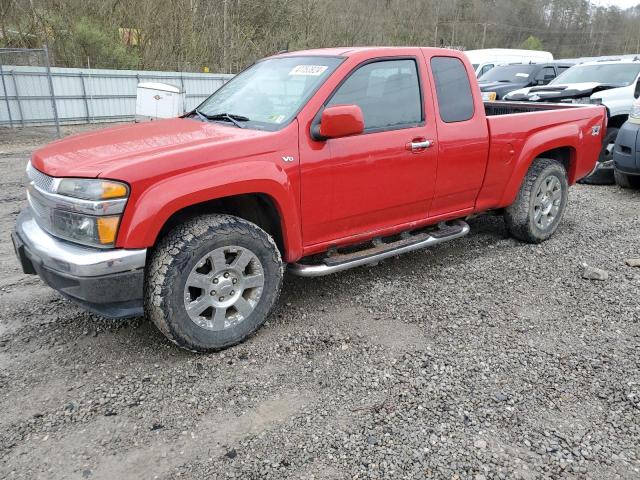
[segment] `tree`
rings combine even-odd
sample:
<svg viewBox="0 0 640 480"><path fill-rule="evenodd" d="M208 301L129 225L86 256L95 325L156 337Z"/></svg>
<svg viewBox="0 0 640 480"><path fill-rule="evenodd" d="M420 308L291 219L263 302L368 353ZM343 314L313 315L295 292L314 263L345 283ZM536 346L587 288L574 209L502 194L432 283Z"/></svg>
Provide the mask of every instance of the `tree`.
<svg viewBox="0 0 640 480"><path fill-rule="evenodd" d="M528 50L543 50L543 46L542 41L538 38L532 35L530 35L520 46L520 48Z"/></svg>

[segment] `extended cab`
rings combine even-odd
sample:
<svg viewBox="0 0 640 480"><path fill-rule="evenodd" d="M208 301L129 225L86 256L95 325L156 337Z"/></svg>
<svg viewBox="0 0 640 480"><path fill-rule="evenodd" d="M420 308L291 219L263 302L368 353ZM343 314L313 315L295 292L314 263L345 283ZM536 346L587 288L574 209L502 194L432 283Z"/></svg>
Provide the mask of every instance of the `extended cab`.
<svg viewBox="0 0 640 480"><path fill-rule="evenodd" d="M19 215L13 240L25 273L38 273L43 280L69 298L102 315L117 317L146 314L175 343L190 350L209 351L234 345L262 326L277 300L286 265L291 273L306 276L325 275L458 238L470 231L464 218L491 210L503 213L509 232L524 242L543 242L555 232L565 209L569 186L594 169L607 116L603 107L495 102L483 104L473 68L462 52L429 48L336 48L282 54L262 60L238 75L194 110L180 118L112 128L62 139L35 152L27 169L29 206Z"/></svg>

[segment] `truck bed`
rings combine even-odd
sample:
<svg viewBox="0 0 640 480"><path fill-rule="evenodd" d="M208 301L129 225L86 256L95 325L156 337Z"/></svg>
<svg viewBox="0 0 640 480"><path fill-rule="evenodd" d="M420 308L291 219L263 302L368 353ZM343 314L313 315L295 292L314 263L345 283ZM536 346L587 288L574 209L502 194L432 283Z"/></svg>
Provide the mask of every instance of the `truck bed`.
<svg viewBox="0 0 640 480"><path fill-rule="evenodd" d="M478 210L504 207L511 201L510 192L519 187L519 183L525 172L517 169L528 168L530 161L516 162L517 159L534 159L540 152L551 151L557 147L568 148L570 161L567 165L570 184L589 173L595 163L601 147L601 130L605 124L605 109L599 106L497 101L484 103L490 138L490 147L484 183L476 204Z"/></svg>

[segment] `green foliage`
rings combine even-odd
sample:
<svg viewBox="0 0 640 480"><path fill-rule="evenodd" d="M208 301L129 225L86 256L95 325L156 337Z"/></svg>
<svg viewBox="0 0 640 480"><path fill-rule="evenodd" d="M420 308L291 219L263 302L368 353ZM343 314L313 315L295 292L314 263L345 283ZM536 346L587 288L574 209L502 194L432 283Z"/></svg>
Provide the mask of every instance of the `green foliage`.
<svg viewBox="0 0 640 480"><path fill-rule="evenodd" d="M101 68L120 68L124 69L137 67L138 59L133 51L129 51L122 41L116 29L107 29L98 22L87 17L82 17L73 25L71 37L67 40L73 43L76 48L82 51L85 57L89 57L92 63L92 67Z"/></svg>
<svg viewBox="0 0 640 480"><path fill-rule="evenodd" d="M543 46L542 41L538 38L532 35L526 39L526 40L521 43L520 48L530 50L543 50Z"/></svg>
<svg viewBox="0 0 640 480"><path fill-rule="evenodd" d="M0 42L14 47L40 47L46 42L51 49L54 66L87 66L87 58L94 67L197 71L208 65L212 72L237 72L259 58L285 48L298 49L339 46L378 45L458 46L466 49L487 48L519 48L548 50L558 58L605 55L640 54L640 7L623 10L613 7L599 7L587 0L320 0L0 0ZM120 29L137 32L135 45L120 37Z"/></svg>

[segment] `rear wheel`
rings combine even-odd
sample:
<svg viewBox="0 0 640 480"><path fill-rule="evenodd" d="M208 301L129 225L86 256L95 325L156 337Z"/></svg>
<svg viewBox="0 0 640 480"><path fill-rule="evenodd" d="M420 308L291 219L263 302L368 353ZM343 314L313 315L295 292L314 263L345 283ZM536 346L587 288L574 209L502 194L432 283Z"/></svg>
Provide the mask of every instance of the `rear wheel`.
<svg viewBox="0 0 640 480"><path fill-rule="evenodd" d="M206 352L227 348L246 339L265 322L279 295L283 273L283 266L277 246L270 236L254 224L230 215L208 215L189 220L166 235L152 254L149 264L145 297L145 309L148 316L169 339L180 346L193 351Z"/></svg>
<svg viewBox="0 0 640 480"><path fill-rule="evenodd" d="M568 184L566 171L560 163L554 160L540 158L535 160L529 169L524 179L517 197L513 204L506 208L504 216L507 228L512 235L522 241L529 243L539 243L551 237L555 232L564 213L568 197Z"/></svg>
<svg viewBox="0 0 640 480"><path fill-rule="evenodd" d="M613 152L619 129L614 127L609 127L606 132L602 145L601 150L596 167L592 173L579 181L579 183L595 185L612 185L615 183L614 176L614 167Z"/></svg>
<svg viewBox="0 0 640 480"><path fill-rule="evenodd" d="M616 184L622 188L627 189L636 188L640 188L640 177L634 177L615 170L614 172L615 180Z"/></svg>

